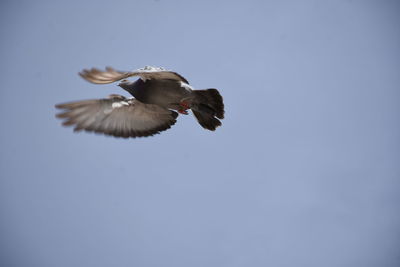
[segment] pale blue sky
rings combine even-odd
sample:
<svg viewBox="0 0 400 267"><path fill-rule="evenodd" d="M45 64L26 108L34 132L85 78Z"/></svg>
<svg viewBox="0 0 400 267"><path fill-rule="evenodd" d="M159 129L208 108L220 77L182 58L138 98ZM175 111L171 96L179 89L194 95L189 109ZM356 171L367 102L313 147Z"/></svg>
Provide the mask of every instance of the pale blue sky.
<svg viewBox="0 0 400 267"><path fill-rule="evenodd" d="M398 1L178 1L3 1L0 5L1 62L0 118L2 122L0 137L0 265L20 267L121 266L224 266L341 267L400 266L400 140L399 114L400 56L400 5ZM179 72L197 88L218 88L225 99L226 118L216 132L204 131L191 116L180 116L176 126L154 137L124 140L84 133L74 134L71 129L62 127L55 117L54 104L66 101L104 97L112 93L126 94L114 84L98 86L85 82L77 74L82 68L108 66L127 71L148 65L162 66Z"/></svg>

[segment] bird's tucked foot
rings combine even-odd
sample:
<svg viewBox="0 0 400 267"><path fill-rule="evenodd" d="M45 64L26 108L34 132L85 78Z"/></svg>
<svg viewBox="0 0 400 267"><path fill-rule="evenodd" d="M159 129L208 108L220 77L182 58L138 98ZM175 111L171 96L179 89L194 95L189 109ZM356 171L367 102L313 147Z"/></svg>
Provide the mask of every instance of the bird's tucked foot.
<svg viewBox="0 0 400 267"><path fill-rule="evenodd" d="M178 110L178 111L180 114L187 115L189 114L187 110L181 109Z"/></svg>
<svg viewBox="0 0 400 267"><path fill-rule="evenodd" d="M189 104L185 101L183 101L179 103L180 109L179 107L178 111L180 114L188 115L188 113L187 109L190 109Z"/></svg>

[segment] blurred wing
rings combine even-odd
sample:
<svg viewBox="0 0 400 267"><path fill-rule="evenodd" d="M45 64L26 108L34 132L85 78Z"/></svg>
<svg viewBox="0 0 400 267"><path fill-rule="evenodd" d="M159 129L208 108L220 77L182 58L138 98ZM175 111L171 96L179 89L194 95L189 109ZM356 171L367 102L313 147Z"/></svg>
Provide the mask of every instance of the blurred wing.
<svg viewBox="0 0 400 267"><path fill-rule="evenodd" d="M107 99L87 100L62 104L56 105L56 108L64 110L56 116L64 120L63 125L68 126L72 125L75 126L74 131L79 131L83 130L91 132L101 133L117 137L141 137L154 135L170 128L176 121L178 114L175 112L159 106L151 104L145 104L135 99L128 99L122 96L116 95L112 95Z"/></svg>
<svg viewBox="0 0 400 267"><path fill-rule="evenodd" d="M103 71L93 68L89 70L85 69L80 72L79 75L86 80L92 83L99 84L106 84L114 82L134 76L140 76L143 80L150 79L168 79L173 80L182 81L189 84L187 80L176 72L169 71L162 68L146 66L146 67L130 72L117 71L110 67L106 67L106 71Z"/></svg>

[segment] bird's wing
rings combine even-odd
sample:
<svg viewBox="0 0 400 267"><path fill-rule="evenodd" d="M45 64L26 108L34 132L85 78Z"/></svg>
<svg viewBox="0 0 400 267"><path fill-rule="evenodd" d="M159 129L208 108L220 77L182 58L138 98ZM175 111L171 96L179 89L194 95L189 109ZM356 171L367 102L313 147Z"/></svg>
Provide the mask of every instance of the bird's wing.
<svg viewBox="0 0 400 267"><path fill-rule="evenodd" d="M167 79L181 81L185 82L186 84L190 84L186 79L179 74L165 69L156 67L146 66L146 67L130 72L118 71L110 67L106 67L106 70L104 71L94 68L89 70L85 69L80 72L79 75L86 80L92 83L99 84L106 84L114 82L134 76L139 76L144 79Z"/></svg>
<svg viewBox="0 0 400 267"><path fill-rule="evenodd" d="M176 121L178 113L156 105L150 104L145 104L135 99L128 99L119 95L110 95L108 99L86 100L56 105L56 108L64 110L56 116L64 120L63 125L68 126L72 125L75 126L74 131L79 131L83 130L91 132L101 133L117 137L141 137L154 135L170 128Z"/></svg>

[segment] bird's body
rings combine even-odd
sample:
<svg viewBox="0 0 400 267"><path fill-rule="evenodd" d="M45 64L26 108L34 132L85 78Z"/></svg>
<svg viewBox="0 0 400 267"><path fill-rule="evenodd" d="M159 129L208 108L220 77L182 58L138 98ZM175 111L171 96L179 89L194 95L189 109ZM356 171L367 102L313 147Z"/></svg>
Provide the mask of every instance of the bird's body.
<svg viewBox="0 0 400 267"><path fill-rule="evenodd" d="M119 86L129 92L136 99L144 103L149 104L155 104L166 108L175 110L179 110L180 106L179 105L185 98L189 98L193 95L193 91L187 86L182 86L182 82L177 81L173 80L163 79L145 80L139 79L132 83L127 81L125 82L121 82Z"/></svg>
<svg viewBox="0 0 400 267"><path fill-rule="evenodd" d="M134 98L129 99L119 95L110 95L108 99L88 100L56 105L57 108L65 110L56 116L65 120L63 126L75 125L74 131L85 130L120 137L137 137L154 135L171 127L176 121L178 114L174 110L182 114L188 114L187 110L191 109L196 118L202 127L209 130L214 130L221 125L220 119L224 118L224 106L222 98L217 89L196 90L190 86L187 80L177 73L160 68L152 67L147 67L131 72L120 72L108 67L105 72L94 68L90 70L84 70L79 74L87 81L98 84L112 83L121 80L119 86L131 94ZM141 77L133 83L125 79L133 76Z"/></svg>

